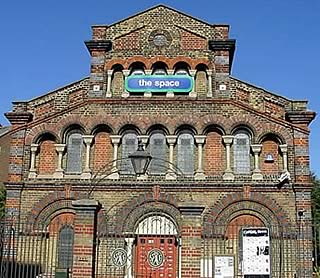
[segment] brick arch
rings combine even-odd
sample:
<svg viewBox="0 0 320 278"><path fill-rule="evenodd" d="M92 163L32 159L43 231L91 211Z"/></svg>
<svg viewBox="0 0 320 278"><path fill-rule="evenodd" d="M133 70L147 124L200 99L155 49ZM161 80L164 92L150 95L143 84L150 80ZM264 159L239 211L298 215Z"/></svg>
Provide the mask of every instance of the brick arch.
<svg viewBox="0 0 320 278"><path fill-rule="evenodd" d="M107 216L107 221L109 220L108 226L112 231L134 233L136 225L141 218L146 214L151 213L159 213L166 214L172 218L179 228L180 220L180 213L177 207L177 197L171 194L161 193L155 198L151 191L147 193L142 194L126 202L122 208L118 210L112 218Z"/></svg>
<svg viewBox="0 0 320 278"><path fill-rule="evenodd" d="M157 117L155 118L153 117L149 119L148 124L146 127L147 134L148 132L148 131L152 129L153 126L164 126L167 131L168 129L168 135L173 134L175 129L170 118L170 117L165 116L161 115L157 115Z"/></svg>
<svg viewBox="0 0 320 278"><path fill-rule="evenodd" d="M261 131L258 129L263 129L259 126L261 126L261 123L258 118L251 115L247 114L245 115L238 115L230 117L228 123L228 131L230 135L237 127L242 125L250 128L252 132L254 137L255 137L258 132Z"/></svg>
<svg viewBox="0 0 320 278"><path fill-rule="evenodd" d="M86 117L78 115L73 115L61 120L56 124L57 128L59 128L60 138L64 138L64 135L68 128L73 125L79 125L83 130L85 134L89 134L89 131L87 127L90 126L90 122Z"/></svg>
<svg viewBox="0 0 320 278"><path fill-rule="evenodd" d="M92 118L90 118L89 124L87 127L88 130L90 130L90 134L94 134L94 133L97 128L97 127L104 126L109 130L110 130L110 134L113 134L115 129L115 128L110 122L112 121L106 121L105 118L111 119L109 118L111 117L105 115L101 115L99 113L96 117Z"/></svg>
<svg viewBox="0 0 320 278"><path fill-rule="evenodd" d="M260 134L259 135L257 138L257 143L262 143L265 138L269 136L277 139L280 144L285 144L286 142L286 141L282 135L283 134L276 133L278 132L273 132L269 130L267 131L266 131Z"/></svg>
<svg viewBox="0 0 320 278"><path fill-rule="evenodd" d="M136 62L140 62L146 65L146 69L151 69L152 65L153 64L160 61L165 63L168 65L169 69L173 69L174 65L178 62L185 62L191 66L191 69L195 69L198 64L203 64L207 66L209 68L210 64L209 60L204 58L196 59L191 59L190 57L184 56L178 56L174 58L169 58L165 56L162 55L153 57L151 59L138 55L137 56L133 56L127 59L113 59L106 63L105 66L105 70L111 69L114 65L118 64L122 65L125 69L129 69L129 67L132 63Z"/></svg>
<svg viewBox="0 0 320 278"><path fill-rule="evenodd" d="M39 138L46 133L51 134L56 138L56 143L60 143L61 141L61 139L59 135L58 134L57 130L53 129L50 125L43 123L30 129L26 137L26 145L30 145L31 143L35 143L38 138Z"/></svg>
<svg viewBox="0 0 320 278"><path fill-rule="evenodd" d="M85 194L78 192L70 192L70 194L67 194L66 191L58 191L49 194L41 199L36 203L34 205L30 212L28 218L27 216L28 221L27 222L31 225L35 225L41 223L46 223L57 213L55 212L63 210L66 211L73 211L72 204L72 200L80 199L86 197Z"/></svg>
<svg viewBox="0 0 320 278"><path fill-rule="evenodd" d="M199 131L200 130L199 125L198 117L195 117L195 115L190 115L188 116L182 116L176 119L175 121L175 125L173 126L174 130L174 133L176 133L182 125L183 126L190 126L195 132L195 134L200 134Z"/></svg>
<svg viewBox="0 0 320 278"><path fill-rule="evenodd" d="M293 136L288 129L287 129L282 126L270 123L266 123L263 130L261 130L257 136L257 142L261 142L262 138L268 134L273 134L280 138L283 144L293 145Z"/></svg>
<svg viewBox="0 0 320 278"><path fill-rule="evenodd" d="M215 126L218 127L222 130L224 135L227 134L228 124L228 118L225 117L220 115L206 115L199 120L199 122L203 123L201 127L200 128L201 134L205 134L207 129L211 126Z"/></svg>
<svg viewBox="0 0 320 278"><path fill-rule="evenodd" d="M212 233L215 226L218 227L225 227L235 218L244 214L252 215L259 218L266 226L283 227L288 227L290 224L290 220L286 212L278 205L276 201L269 196L256 192L252 192L249 199L243 197L243 193L238 192L229 195L220 200L216 205L210 208L204 219L204 233Z"/></svg>

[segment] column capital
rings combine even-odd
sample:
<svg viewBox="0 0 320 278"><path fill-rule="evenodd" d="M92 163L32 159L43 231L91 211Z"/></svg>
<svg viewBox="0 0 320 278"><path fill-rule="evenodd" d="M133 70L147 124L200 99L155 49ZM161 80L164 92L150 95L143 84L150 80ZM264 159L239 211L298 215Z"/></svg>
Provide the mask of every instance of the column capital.
<svg viewBox="0 0 320 278"><path fill-rule="evenodd" d="M65 150L66 144L55 144L56 150L58 152L63 152Z"/></svg>
<svg viewBox="0 0 320 278"><path fill-rule="evenodd" d="M222 135L223 141L224 143L228 145L231 145L233 141L234 137L233 135L224 135L223 137Z"/></svg>
<svg viewBox="0 0 320 278"><path fill-rule="evenodd" d="M31 149L30 147L31 152L36 152L38 150L39 144L32 144L30 145Z"/></svg>
<svg viewBox="0 0 320 278"><path fill-rule="evenodd" d="M170 69L168 70L167 71L168 75L173 75L174 74L174 70Z"/></svg>
<svg viewBox="0 0 320 278"><path fill-rule="evenodd" d="M112 76L113 72L113 70L107 70L107 74L108 76Z"/></svg>
<svg viewBox="0 0 320 278"><path fill-rule="evenodd" d="M279 147L282 153L287 153L288 151L288 145L286 144L281 144L283 145L279 145Z"/></svg>
<svg viewBox="0 0 320 278"><path fill-rule="evenodd" d="M147 75L151 75L152 74L152 70L148 69L146 70L145 71L146 76Z"/></svg>
<svg viewBox="0 0 320 278"><path fill-rule="evenodd" d="M252 146L251 144L251 148L253 152L254 153L260 153L263 145L261 144L253 144Z"/></svg>
<svg viewBox="0 0 320 278"><path fill-rule="evenodd" d="M119 144L122 137L121 135L112 135L108 136L110 137L112 144Z"/></svg>
<svg viewBox="0 0 320 278"><path fill-rule="evenodd" d="M127 70L122 70L124 76L126 77L130 74L130 70L125 69Z"/></svg>
<svg viewBox="0 0 320 278"><path fill-rule="evenodd" d="M140 139L142 144L145 145L148 143L149 135L139 135L137 136L138 140Z"/></svg>
<svg viewBox="0 0 320 278"><path fill-rule="evenodd" d="M197 71L195 70L189 70L190 75L193 77L195 76Z"/></svg>
<svg viewBox="0 0 320 278"><path fill-rule="evenodd" d="M205 143L206 135L195 135L194 138L196 143L199 144L204 144Z"/></svg>
<svg viewBox="0 0 320 278"><path fill-rule="evenodd" d="M176 143L177 135L167 135L166 138L169 145L172 144L172 145Z"/></svg>
<svg viewBox="0 0 320 278"><path fill-rule="evenodd" d="M207 69L207 74L210 76L212 76L213 72L213 70L209 69L208 71Z"/></svg>
<svg viewBox="0 0 320 278"><path fill-rule="evenodd" d="M82 135L82 139L83 137L84 142L86 145L90 145L91 144L94 137L94 135Z"/></svg>

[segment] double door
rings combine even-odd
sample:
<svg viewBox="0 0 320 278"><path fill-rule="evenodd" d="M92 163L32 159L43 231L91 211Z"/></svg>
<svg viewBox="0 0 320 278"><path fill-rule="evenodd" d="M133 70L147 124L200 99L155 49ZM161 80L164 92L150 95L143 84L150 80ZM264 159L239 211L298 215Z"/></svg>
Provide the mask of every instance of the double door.
<svg viewBox="0 0 320 278"><path fill-rule="evenodd" d="M138 235L137 240L135 254L135 273L134 277L139 278L177 278L178 266L178 247L177 240L175 236L146 236Z"/></svg>

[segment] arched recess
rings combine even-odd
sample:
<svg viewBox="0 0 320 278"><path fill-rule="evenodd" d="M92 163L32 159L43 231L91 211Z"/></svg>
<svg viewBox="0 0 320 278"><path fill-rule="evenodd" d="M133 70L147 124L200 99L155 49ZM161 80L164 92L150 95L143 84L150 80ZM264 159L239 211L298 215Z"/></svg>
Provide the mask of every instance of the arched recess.
<svg viewBox="0 0 320 278"><path fill-rule="evenodd" d="M168 159L167 154L168 156L168 146L166 140L166 135L168 134L168 130L164 127L160 125L155 125L150 128L149 129L147 134L149 135L149 143L147 148L149 152L152 157L148 170L150 175L160 175L165 174L168 167L167 163Z"/></svg>
<svg viewBox="0 0 320 278"><path fill-rule="evenodd" d="M36 164L37 174L40 175L51 175L55 172L57 165L57 156L55 144L57 143L57 139L55 135L51 133L44 133L37 137L36 142L38 145L38 151L36 155Z"/></svg>
<svg viewBox="0 0 320 278"><path fill-rule="evenodd" d="M289 229L290 220L286 212L271 198L269 196L258 193L253 193L251 200L244 200L240 194L235 194L232 199L228 195L208 211L204 218L204 233L208 235L214 235L225 236L227 230L230 223L234 225L238 223L240 226L245 224L245 219L249 223L259 226L272 227L272 231L277 234L281 232L282 229Z"/></svg>
<svg viewBox="0 0 320 278"><path fill-rule="evenodd" d="M208 68L207 65L203 64L198 64L196 67L195 84L195 88L196 92L200 95L206 95L206 94L208 91L208 77L207 72Z"/></svg>
<svg viewBox="0 0 320 278"><path fill-rule="evenodd" d="M268 133L259 139L262 141L259 142L262 146L260 157L260 167L263 174L275 174L277 175L282 171L283 167L283 159L282 154L280 150L280 146L283 142L281 138L275 134L269 133Z"/></svg>
<svg viewBox="0 0 320 278"><path fill-rule="evenodd" d="M120 96L124 90L124 83L123 66L120 64L116 64L112 66L113 73L112 76L111 86L111 90L115 96Z"/></svg>
<svg viewBox="0 0 320 278"><path fill-rule="evenodd" d="M251 172L253 162L251 152L251 145L253 141L253 132L248 126L244 125L240 125L235 127L232 134L234 137L232 146L233 160L233 169L236 174L250 174Z"/></svg>
<svg viewBox="0 0 320 278"><path fill-rule="evenodd" d="M75 124L70 126L65 130L65 132L63 137L66 145L66 152L64 158L65 172L71 174L80 174L82 171L83 166L84 146L83 136L85 133L84 129L79 125Z"/></svg>
<svg viewBox="0 0 320 278"><path fill-rule="evenodd" d="M223 129L221 127L214 125L206 127L205 131L206 139L204 147L204 171L207 176L222 175L225 168L225 149L222 137L224 133Z"/></svg>
<svg viewBox="0 0 320 278"><path fill-rule="evenodd" d="M168 216L176 225L178 231L180 231L180 213L177 207L177 200L175 196L170 194L160 193L159 192L159 196L155 196L151 193L142 194L138 196L127 201L120 209L116 209L106 212L107 229L106 232L109 233L125 233L134 234L137 226L137 223L147 215L152 214L154 215L159 214L163 214Z"/></svg>
<svg viewBox="0 0 320 278"><path fill-rule="evenodd" d="M195 171L195 141L194 139L195 131L191 126L183 125L184 126L180 126L177 130L177 136L178 134L176 147L177 167L184 175L189 176L193 176Z"/></svg>
<svg viewBox="0 0 320 278"><path fill-rule="evenodd" d="M106 125L99 125L94 128L93 133L94 138L91 147L92 156L91 157L90 166L94 174L95 173L96 173L101 169L107 165L111 163L113 156L112 158L113 148L112 143L110 137L112 131L111 128Z"/></svg>

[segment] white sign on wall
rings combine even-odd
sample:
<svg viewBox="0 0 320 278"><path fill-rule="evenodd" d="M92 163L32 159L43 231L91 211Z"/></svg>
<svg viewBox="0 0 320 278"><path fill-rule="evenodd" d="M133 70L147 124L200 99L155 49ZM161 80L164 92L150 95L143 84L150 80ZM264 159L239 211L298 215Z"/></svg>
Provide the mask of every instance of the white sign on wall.
<svg viewBox="0 0 320 278"><path fill-rule="evenodd" d="M242 231L242 248L243 246L242 263L243 275L255 275L255 277L259 276L264 277L262 276L270 275L270 237L268 228L243 228Z"/></svg>
<svg viewBox="0 0 320 278"><path fill-rule="evenodd" d="M234 276L234 257L232 256L215 256L214 261L214 277L217 278L233 278Z"/></svg>

